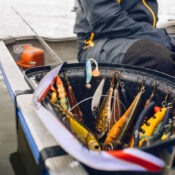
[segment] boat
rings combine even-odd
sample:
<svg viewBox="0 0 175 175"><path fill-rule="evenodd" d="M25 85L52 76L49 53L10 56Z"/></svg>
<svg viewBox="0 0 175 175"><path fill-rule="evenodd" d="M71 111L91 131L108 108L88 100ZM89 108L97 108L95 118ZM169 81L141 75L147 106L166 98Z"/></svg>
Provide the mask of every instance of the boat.
<svg viewBox="0 0 175 175"><path fill-rule="evenodd" d="M17 135L17 139L18 143L16 156L20 159L24 167L25 174L36 174L41 170L40 174L98 174L112 174L110 173L117 174L127 173L132 174L132 172L116 172L101 171L88 166L86 164L82 163L66 152L63 148L59 146L58 142L55 138L43 123L38 116L32 105L32 101L34 90L38 87L33 82L33 78L35 74L51 71L65 61L73 65L78 65L77 55L77 41L75 37L54 39L41 37L31 32L29 36L12 37L8 36L2 37L0 44L1 57L0 58L0 67L10 95L15 108ZM21 53L24 51L20 49L26 46L32 46L44 50L44 64L39 67L35 67L27 70L22 67L17 65L17 62L21 61ZM132 70L132 68L119 66L118 68ZM158 73L157 76L162 76L165 80L167 76ZM143 174L140 172L133 172L135 174ZM169 77L171 83L174 79ZM147 71L148 74L152 72ZM142 70L138 70L138 72Z"/></svg>

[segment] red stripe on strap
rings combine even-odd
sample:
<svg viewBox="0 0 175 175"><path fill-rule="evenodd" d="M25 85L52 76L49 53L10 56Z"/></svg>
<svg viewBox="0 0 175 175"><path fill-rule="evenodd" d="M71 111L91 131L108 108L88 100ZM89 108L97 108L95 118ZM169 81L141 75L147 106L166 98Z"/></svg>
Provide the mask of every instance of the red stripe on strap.
<svg viewBox="0 0 175 175"><path fill-rule="evenodd" d="M46 96L48 92L51 88L51 84L55 84L54 83L56 80L56 76L52 81L51 83L44 92L38 101L41 102L45 96Z"/></svg>
<svg viewBox="0 0 175 175"><path fill-rule="evenodd" d="M149 171L152 172L158 172L163 168L159 166L148 161L138 157L132 155L124 152L122 151L106 151L106 152L115 157L120 159L134 163L139 165L143 167Z"/></svg>

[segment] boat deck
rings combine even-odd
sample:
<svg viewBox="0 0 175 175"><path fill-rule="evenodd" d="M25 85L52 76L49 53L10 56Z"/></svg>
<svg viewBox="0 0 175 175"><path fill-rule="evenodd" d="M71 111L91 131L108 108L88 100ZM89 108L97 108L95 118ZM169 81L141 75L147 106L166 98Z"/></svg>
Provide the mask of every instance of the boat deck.
<svg viewBox="0 0 175 175"><path fill-rule="evenodd" d="M54 11L51 16L45 18L45 20L41 19L40 12L37 8L42 5L38 2L34 1L37 6L34 6L34 4L28 2L22 3L22 0L16 0L16 4L11 3L10 5L4 2L0 7L1 11L0 20L1 25L0 40L0 54L0 67L11 98L14 104L15 100L15 95L20 91L30 90L29 86L25 80L22 71L18 67L12 54L12 43L18 43L21 39L30 41L35 39L36 35L12 9L11 6L15 7L29 22L40 35L46 40L50 47L54 49L60 57L64 60L68 60L68 62L76 62L76 53L72 46L72 43L75 43L75 36L73 33L73 26L75 14L71 12L73 5L72 0L59 1L58 5L58 9L59 13L55 13L59 16L54 17ZM59 145L52 136L46 129L35 113L32 107L32 94L24 94L17 96L15 106L16 106L20 124L25 134L29 147L36 163L38 165L39 161L40 152L44 149L58 145ZM49 171L45 174L62 174L60 175L69 174L88 174L82 165L78 162L68 155L64 155L60 156L56 156L45 161L45 165ZM55 30L54 26L48 25L51 23L48 21L53 19L53 15L55 20L54 22L62 25L57 25L56 30ZM70 46L68 47L69 52L67 56L61 50L65 49L64 42L66 46ZM50 13L54 4L51 3L47 8L48 13ZM36 20L32 21L35 18L30 18L30 10L33 10L33 15L36 16ZM60 42L60 45L56 47L55 42ZM55 62L51 60L47 62L47 64ZM45 4L47 0L43 0L42 3ZM63 20L66 15L67 20ZM27 8L21 8L27 5ZM61 9L65 9L66 5L66 11ZM44 7L43 11L47 9ZM37 22L39 19L40 23ZM49 58L49 55L46 56Z"/></svg>

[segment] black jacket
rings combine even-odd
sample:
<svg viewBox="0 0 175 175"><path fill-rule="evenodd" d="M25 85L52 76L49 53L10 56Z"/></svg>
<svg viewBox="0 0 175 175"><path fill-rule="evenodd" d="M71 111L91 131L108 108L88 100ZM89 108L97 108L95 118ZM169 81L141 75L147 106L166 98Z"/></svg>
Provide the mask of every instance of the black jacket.
<svg viewBox="0 0 175 175"><path fill-rule="evenodd" d="M171 50L173 46L168 35L164 29L157 29L156 27L158 6L156 0L97 0L78 0L78 7L76 21L74 31L77 35L81 45L82 41L85 39L87 40L92 32L95 34L95 39L104 38L108 38L108 40L113 39L122 39L122 38L130 40L151 40L160 44L166 47Z"/></svg>

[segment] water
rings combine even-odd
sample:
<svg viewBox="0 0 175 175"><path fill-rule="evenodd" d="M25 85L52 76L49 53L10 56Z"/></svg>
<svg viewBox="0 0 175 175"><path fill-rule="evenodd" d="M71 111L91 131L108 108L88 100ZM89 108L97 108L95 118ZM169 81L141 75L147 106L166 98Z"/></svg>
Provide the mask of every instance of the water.
<svg viewBox="0 0 175 175"><path fill-rule="evenodd" d="M160 24L160 27L163 23L167 23L169 21L173 21L171 20L175 21L175 1L171 0L165 0L167 1L159 0L158 0L159 6L159 16L158 27Z"/></svg>
<svg viewBox="0 0 175 175"><path fill-rule="evenodd" d="M21 12L22 14L37 32L39 34L42 36L54 38L58 38L66 36L73 36L73 26L75 17L75 13L71 12L73 8L74 4L74 0L32 0L28 1L20 0L6 0L0 2L0 6L14 6L17 10ZM16 142L15 123L14 108L11 101L10 97L3 79L2 75L0 73L0 94L1 98L0 103L0 107L1 111L0 116L0 146L1 150L0 155L0 174L5 175L12 175L14 174L9 162L9 154L16 151ZM159 4L159 21L158 23L161 27L161 24L170 20L175 20L175 1L169 0L164 1L162 0L158 0Z"/></svg>

